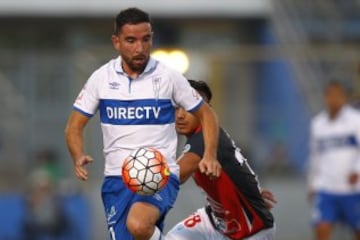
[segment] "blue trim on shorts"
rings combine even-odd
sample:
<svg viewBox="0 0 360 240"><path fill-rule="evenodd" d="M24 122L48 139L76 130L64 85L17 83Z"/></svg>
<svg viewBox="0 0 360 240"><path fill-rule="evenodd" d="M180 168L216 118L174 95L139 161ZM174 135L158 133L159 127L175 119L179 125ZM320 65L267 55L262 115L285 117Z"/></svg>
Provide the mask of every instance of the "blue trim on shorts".
<svg viewBox="0 0 360 240"><path fill-rule="evenodd" d="M313 216L312 223L315 225L322 222L333 223L342 222L349 226L355 230L360 230L360 193L346 194L334 194L322 192L318 192L315 196L314 201L313 212Z"/></svg>

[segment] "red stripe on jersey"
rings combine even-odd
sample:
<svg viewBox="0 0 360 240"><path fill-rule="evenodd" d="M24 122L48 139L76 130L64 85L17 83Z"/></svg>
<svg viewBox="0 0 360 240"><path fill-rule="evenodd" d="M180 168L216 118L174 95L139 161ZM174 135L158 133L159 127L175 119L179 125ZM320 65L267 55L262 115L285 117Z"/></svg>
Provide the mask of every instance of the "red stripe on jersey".
<svg viewBox="0 0 360 240"><path fill-rule="evenodd" d="M194 177L195 182L206 192L211 209L213 212L215 217L214 221L217 229L231 239L236 240L252 235L264 228L264 224L261 218L257 214L248 201L225 172L223 169L219 178L212 179L198 171L195 172Z"/></svg>

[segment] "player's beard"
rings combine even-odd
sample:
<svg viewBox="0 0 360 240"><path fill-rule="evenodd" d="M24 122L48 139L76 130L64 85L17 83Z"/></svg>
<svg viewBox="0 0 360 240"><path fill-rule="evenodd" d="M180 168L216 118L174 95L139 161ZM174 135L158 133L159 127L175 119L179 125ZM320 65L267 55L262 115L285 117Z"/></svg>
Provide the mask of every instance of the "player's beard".
<svg viewBox="0 0 360 240"><path fill-rule="evenodd" d="M139 55L131 58L124 57L123 59L124 61L131 70L135 72L139 72L139 73L143 72L149 60L149 56L143 55Z"/></svg>

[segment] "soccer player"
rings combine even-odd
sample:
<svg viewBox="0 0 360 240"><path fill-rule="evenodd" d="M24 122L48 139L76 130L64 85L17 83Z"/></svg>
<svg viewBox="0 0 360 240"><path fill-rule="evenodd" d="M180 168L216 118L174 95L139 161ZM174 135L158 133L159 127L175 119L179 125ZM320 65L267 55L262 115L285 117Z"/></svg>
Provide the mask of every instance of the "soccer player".
<svg viewBox="0 0 360 240"><path fill-rule="evenodd" d="M219 144L217 150L217 155L222 168L220 177L215 179L210 179L201 174L199 170L198 165L204 155L203 126L195 116L181 108L178 108L176 114L176 128L177 132L187 137L187 141L182 154L178 159L178 163L180 167L180 180L183 184L192 174L196 183L206 194L207 203L205 207L199 209L189 217L185 219L172 228L166 236L165 240L186 240L190 239L203 240L224 240L228 239L237 240L241 239L262 240L270 240L274 239L274 220L261 194L259 184L255 174L235 143L226 132L220 127ZM205 101L210 102L212 95L211 90L205 82L199 81L189 80L191 84L202 96ZM273 196L268 197L264 197L274 201ZM264 192L265 195L270 193Z"/></svg>
<svg viewBox="0 0 360 240"><path fill-rule="evenodd" d="M341 222L353 229L356 239L360 239L360 184L359 180L360 166L360 113L347 104L346 92L343 86L337 82L331 82L324 88L324 98L327 109L321 112L313 118L310 131L310 140L309 189L309 194L313 204L312 217L316 239L321 240L330 239L333 228L335 223Z"/></svg>
<svg viewBox="0 0 360 240"><path fill-rule="evenodd" d="M83 131L90 118L99 110L103 137L105 164L105 176L102 188L102 197L106 215L109 232L113 240L127 240L134 239L138 240L159 239L163 225L163 220L167 212L173 205L177 196L179 185L178 175L179 171L176 159L177 136L175 129L175 106L181 106L185 109L194 113L201 121L204 127L204 135L206 150L202 160L199 165L202 172L209 177L217 177L222 169L216 158L216 151L218 135L218 125L216 115L189 84L185 78L179 73L150 57L153 34L149 14L137 8L130 8L120 12L116 17L114 32L112 36L113 46L120 56L111 60L93 73L88 80L75 101L73 110L69 118L65 131L67 145L73 159L75 175L82 180L88 180L87 164L93 161L92 157L85 153L83 147ZM140 196L130 191L124 184L120 175L123 161L134 149L139 147L152 147L158 149L167 159L171 173L170 180L164 189L153 196Z"/></svg>

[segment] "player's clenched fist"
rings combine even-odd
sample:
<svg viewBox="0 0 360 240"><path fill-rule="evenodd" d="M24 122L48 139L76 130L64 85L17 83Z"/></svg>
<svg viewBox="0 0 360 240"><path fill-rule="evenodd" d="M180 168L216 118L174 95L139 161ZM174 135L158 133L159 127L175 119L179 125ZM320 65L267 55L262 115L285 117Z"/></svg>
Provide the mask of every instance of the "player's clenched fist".
<svg viewBox="0 0 360 240"><path fill-rule="evenodd" d="M211 177L219 177L221 172L221 166L217 159L213 158L204 158L200 161L199 166L199 168L200 172L205 174Z"/></svg>

